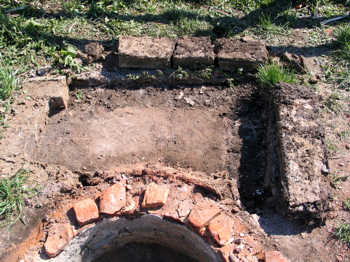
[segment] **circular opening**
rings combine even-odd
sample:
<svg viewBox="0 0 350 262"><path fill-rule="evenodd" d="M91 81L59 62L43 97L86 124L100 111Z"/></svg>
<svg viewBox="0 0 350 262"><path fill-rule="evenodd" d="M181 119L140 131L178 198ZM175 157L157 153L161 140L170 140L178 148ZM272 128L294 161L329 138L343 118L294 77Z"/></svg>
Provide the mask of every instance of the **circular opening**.
<svg viewBox="0 0 350 262"><path fill-rule="evenodd" d="M62 253L52 261L93 262L105 262L110 261L127 262L150 261L155 262L159 261L180 262L216 262L221 261L214 250L198 235L187 228L186 226L163 220L157 216L149 215L145 215L141 217L133 219L120 218L116 220L110 219L106 219L81 233L71 241Z"/></svg>

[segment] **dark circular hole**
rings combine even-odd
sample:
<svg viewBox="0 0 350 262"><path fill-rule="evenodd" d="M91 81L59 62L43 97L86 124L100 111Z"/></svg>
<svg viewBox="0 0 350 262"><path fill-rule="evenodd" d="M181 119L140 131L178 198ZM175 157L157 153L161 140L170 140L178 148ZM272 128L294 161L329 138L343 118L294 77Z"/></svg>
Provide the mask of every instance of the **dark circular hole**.
<svg viewBox="0 0 350 262"><path fill-rule="evenodd" d="M99 258L93 261L96 262L200 262L193 259L170 248L161 245L155 244L134 243L130 243L126 245L111 252L105 254Z"/></svg>

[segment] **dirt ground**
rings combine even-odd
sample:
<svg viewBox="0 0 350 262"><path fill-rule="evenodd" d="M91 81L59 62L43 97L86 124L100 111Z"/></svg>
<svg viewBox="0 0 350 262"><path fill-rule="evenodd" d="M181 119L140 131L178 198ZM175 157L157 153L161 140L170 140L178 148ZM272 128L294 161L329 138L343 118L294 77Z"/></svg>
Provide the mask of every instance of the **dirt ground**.
<svg viewBox="0 0 350 262"><path fill-rule="evenodd" d="M325 225L320 227L307 226L303 222L285 218L266 204L264 196L256 193L263 185L265 150L265 116L263 100L258 96L253 82L231 88L207 86L170 88L110 89L102 88L80 89L71 90L70 95L71 99L68 109L48 118L47 102L33 97L28 99L25 94L20 95L11 115L11 124L0 143L6 146L0 161L1 173L10 173L21 167L29 169L33 175L31 179L32 183L40 187L38 196L26 202L26 215L23 222L17 223L8 234L2 229L0 254L5 254L8 249L17 249L17 254L28 250L35 251L39 243L46 239L41 222L48 223L61 220L50 213L75 199L92 195L108 186L108 180L101 179L103 172L120 166L147 165L157 164L185 170L199 171L206 176L208 180L218 180L221 185L226 183L227 179L234 181L228 193L223 192L223 198L238 199L235 209L230 203L232 209L252 224L250 230L267 248L280 250L292 261L349 261L349 252L346 246L332 238L332 231L340 219L348 219L349 215L341 207L342 200L349 196L349 182L345 182L342 186L340 198L333 202L333 211L329 212ZM148 247L137 247L153 258ZM119 256L129 256L128 249L124 249L126 253Z"/></svg>

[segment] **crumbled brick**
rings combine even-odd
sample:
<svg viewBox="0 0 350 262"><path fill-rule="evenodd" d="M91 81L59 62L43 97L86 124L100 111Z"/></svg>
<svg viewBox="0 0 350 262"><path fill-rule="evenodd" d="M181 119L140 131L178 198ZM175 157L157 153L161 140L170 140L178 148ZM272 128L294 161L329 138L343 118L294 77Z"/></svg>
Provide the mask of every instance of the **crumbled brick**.
<svg viewBox="0 0 350 262"><path fill-rule="evenodd" d="M58 255L65 247L74 236L74 234L72 226L68 223L64 224L57 224L53 225L48 234L48 236L44 246L45 251L48 257L52 258Z"/></svg>
<svg viewBox="0 0 350 262"><path fill-rule="evenodd" d="M106 189L102 194L100 198L100 204L99 202L100 211L101 213L109 215L113 215L117 213L119 211L126 206L126 191L125 186L119 183L117 183L112 186Z"/></svg>
<svg viewBox="0 0 350 262"><path fill-rule="evenodd" d="M158 208L162 206L166 203L168 197L169 191L169 187L166 185L160 185L153 183L152 183L147 186L144 196L142 204L142 208Z"/></svg>
<svg viewBox="0 0 350 262"><path fill-rule="evenodd" d="M234 223L231 217L223 213L211 220L208 226L208 229L210 233L213 238L217 243L218 244L223 246L231 242L232 240L233 231L233 227Z"/></svg>
<svg viewBox="0 0 350 262"><path fill-rule="evenodd" d="M215 202L207 200L205 200L201 202L191 210L191 212L188 218L188 222L195 228L199 229L207 225L210 221L213 218L221 212L220 208L217 206Z"/></svg>
<svg viewBox="0 0 350 262"><path fill-rule="evenodd" d="M93 221L97 220L99 217L99 212L96 204L94 200L90 199L85 199L78 202L73 205L73 209L76 217L77 222L81 225L84 225Z"/></svg>

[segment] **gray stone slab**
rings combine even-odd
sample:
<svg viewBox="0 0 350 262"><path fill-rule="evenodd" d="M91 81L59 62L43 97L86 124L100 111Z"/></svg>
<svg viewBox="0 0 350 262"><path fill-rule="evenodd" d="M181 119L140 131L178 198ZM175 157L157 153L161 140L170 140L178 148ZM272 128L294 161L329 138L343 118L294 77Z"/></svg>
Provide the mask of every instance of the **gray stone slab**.
<svg viewBox="0 0 350 262"><path fill-rule="evenodd" d="M268 52L265 45L262 42L250 40L236 39L229 39L224 38L220 39L217 39L215 43L215 51L217 55L219 68L230 71L234 71L238 69L238 68L242 68L247 71L255 71L259 65L267 61L268 57Z"/></svg>
<svg viewBox="0 0 350 262"><path fill-rule="evenodd" d="M175 41L168 38L135 37L127 36L121 36L119 39L118 53L119 65L120 68L145 68L150 69L165 68L169 68L171 65L171 58L173 54L175 47Z"/></svg>
<svg viewBox="0 0 350 262"><path fill-rule="evenodd" d="M211 42L210 37L186 37L178 39L173 59L175 69L179 66L189 68L203 68L214 64L215 55L214 52L214 47Z"/></svg>
<svg viewBox="0 0 350 262"><path fill-rule="evenodd" d="M275 119L276 137L276 159L269 159L278 164L279 168L275 177L271 176L270 180L280 194L280 201L285 203L288 212L296 215L301 214L304 219L308 215L314 218L321 219L328 195L328 190L329 186L321 172L325 159L325 151L323 143L324 131L318 120L317 105L317 98L310 88L296 85L280 83L274 92L273 99Z"/></svg>

